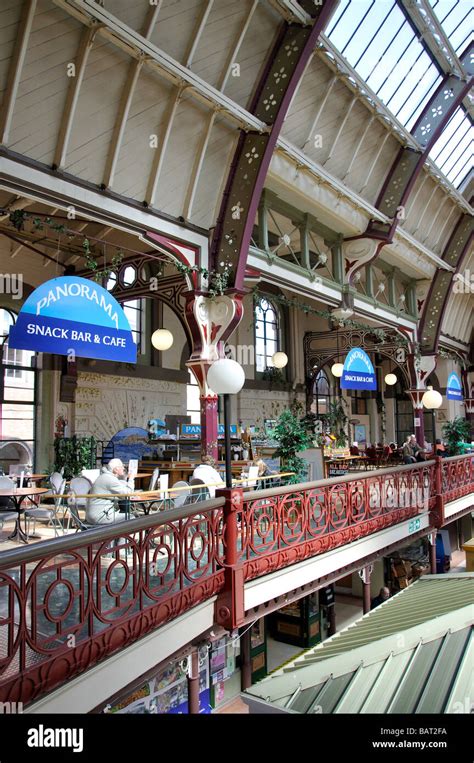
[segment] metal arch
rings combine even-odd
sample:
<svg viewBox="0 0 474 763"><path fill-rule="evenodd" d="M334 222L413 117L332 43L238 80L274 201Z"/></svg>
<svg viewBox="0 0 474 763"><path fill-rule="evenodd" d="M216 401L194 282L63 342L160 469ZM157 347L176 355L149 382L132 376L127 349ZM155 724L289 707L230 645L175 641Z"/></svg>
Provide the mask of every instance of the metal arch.
<svg viewBox="0 0 474 763"><path fill-rule="evenodd" d="M187 281L181 274L177 273L172 275L159 277L159 290L153 292L150 288L150 283L142 275L142 270L157 261L144 254L140 257L131 257L123 260L120 267L120 272L130 266L135 268L137 275L136 280L130 285L124 285L119 276L115 287L109 293L120 302L142 298L155 299L167 305L177 317L184 330L188 342L191 347L191 334L185 319L185 313L186 293L190 290ZM83 277L90 278L94 275L91 270L83 270L77 274Z"/></svg>
<svg viewBox="0 0 474 763"><path fill-rule="evenodd" d="M424 304L419 330L419 339L421 351L425 355L437 353L442 323L452 287L455 274L460 270L464 258L468 252L474 236L474 218L470 215L464 214L459 219L445 249L443 259L450 265L455 268L454 272L438 270L431 285L430 290Z"/></svg>
<svg viewBox="0 0 474 763"><path fill-rule="evenodd" d="M380 354L392 361L401 371L409 388L410 384L409 373L405 364L400 362L397 358L397 353L401 347L393 339L400 334L397 330L383 327L387 337L386 341L382 344L374 342L370 337L374 335L371 329L343 330L338 332L339 340L339 355L344 354L356 345L368 351ZM307 332L304 336L303 345L304 351L305 373L306 378L313 378L319 369L336 357L337 353L334 346L330 344L330 334L326 332ZM328 340L328 346L311 349L312 342L320 340ZM373 331L381 327L374 326Z"/></svg>
<svg viewBox="0 0 474 763"><path fill-rule="evenodd" d="M268 125L270 132L263 134L241 132L230 170L217 222L211 250L211 261L216 270L222 269L222 262L226 263L233 274L231 286L240 289L243 284L246 264L254 221L267 172L288 107L321 31L327 22L336 4L336 0L328 0L321 6L312 5L311 12L314 22L312 27L305 27L284 23L270 59L257 86L255 96L250 110L253 115Z"/></svg>
<svg viewBox="0 0 474 763"><path fill-rule="evenodd" d="M454 75L445 76L436 91L425 106L412 131L412 136L421 147L421 151L408 147L401 148L387 177L376 204L377 209L392 220L387 223L373 220L369 223L365 236L381 240L387 243L391 242L399 222L397 211L404 206L429 153L454 113L473 86L474 62L472 58L473 42L461 56L461 60L468 74L468 79L465 81Z"/></svg>

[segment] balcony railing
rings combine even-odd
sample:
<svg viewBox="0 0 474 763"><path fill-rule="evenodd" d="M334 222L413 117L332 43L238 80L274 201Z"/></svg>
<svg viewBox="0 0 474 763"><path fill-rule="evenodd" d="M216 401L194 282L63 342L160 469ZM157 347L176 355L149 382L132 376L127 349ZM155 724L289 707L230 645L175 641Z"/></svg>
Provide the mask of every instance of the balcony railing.
<svg viewBox="0 0 474 763"><path fill-rule="evenodd" d="M443 525L443 503L474 491L474 456L470 455L302 484L244 493L241 489L224 490L216 499L135 519L0 553L0 700L27 704L192 608L217 595L216 619L238 624L243 611L243 582L400 523L422 511L430 511L430 529Z"/></svg>
<svg viewBox="0 0 474 763"><path fill-rule="evenodd" d="M415 466L407 466L333 478L317 483L310 483L243 494L244 510L242 516L240 559L246 562L245 578L249 579L308 557L314 556L378 531L416 515L420 512L434 509L436 501L435 460ZM261 557L269 556L271 560L260 561Z"/></svg>

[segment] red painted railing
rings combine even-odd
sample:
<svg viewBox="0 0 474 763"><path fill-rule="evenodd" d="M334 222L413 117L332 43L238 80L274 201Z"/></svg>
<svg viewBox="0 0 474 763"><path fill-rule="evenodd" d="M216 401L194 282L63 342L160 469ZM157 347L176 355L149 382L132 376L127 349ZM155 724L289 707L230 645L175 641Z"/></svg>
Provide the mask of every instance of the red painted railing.
<svg viewBox="0 0 474 763"><path fill-rule="evenodd" d="M240 559L245 562L245 578L250 579L324 552L403 521L421 512L434 509L436 500L435 485L435 460L414 466L379 470L325 480L320 483L310 483L243 494L244 510L242 516L241 545Z"/></svg>
<svg viewBox="0 0 474 763"><path fill-rule="evenodd" d="M468 494L473 490L474 476L474 456L457 456L441 460L441 478L442 492L445 502L454 500Z"/></svg>
<svg viewBox="0 0 474 763"><path fill-rule="evenodd" d="M3 701L27 703L81 672L216 593L223 588L222 547L220 541L224 498L207 501L200 514L196 516L196 507L170 511L162 515L131 520L125 524L105 527L5 552L0 557L0 696Z"/></svg>
<svg viewBox="0 0 474 763"><path fill-rule="evenodd" d="M216 622L238 624L243 614L243 582L373 533L424 511L431 511L430 529L443 524L443 503L474 491L474 456L464 456L320 481L248 493L234 489L213 500L114 525L0 553L0 700L27 704L200 603L217 595Z"/></svg>

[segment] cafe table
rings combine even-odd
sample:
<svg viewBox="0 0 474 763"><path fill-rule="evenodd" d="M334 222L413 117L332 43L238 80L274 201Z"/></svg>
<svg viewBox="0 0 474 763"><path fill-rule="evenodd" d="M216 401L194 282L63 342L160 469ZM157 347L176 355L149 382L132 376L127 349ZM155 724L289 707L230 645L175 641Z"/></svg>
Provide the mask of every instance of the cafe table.
<svg viewBox="0 0 474 763"><path fill-rule="evenodd" d="M48 488L24 487L20 488L0 489L0 497L7 497L12 501L14 510L18 513L18 518L15 530L9 538L11 540L15 539L18 536L21 541L28 543L26 533L21 529L20 518L21 514L25 509L21 506L26 498L33 498L49 492Z"/></svg>

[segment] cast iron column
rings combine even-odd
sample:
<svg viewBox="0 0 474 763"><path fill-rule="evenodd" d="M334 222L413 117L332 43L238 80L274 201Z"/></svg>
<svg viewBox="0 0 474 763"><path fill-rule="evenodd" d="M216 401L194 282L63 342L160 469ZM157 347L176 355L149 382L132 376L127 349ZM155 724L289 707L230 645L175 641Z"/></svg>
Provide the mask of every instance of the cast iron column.
<svg viewBox="0 0 474 763"><path fill-rule="evenodd" d="M251 626L247 625L245 630L241 637L241 654L242 658L241 673L241 688L243 692L252 685L251 654Z"/></svg>
<svg viewBox="0 0 474 763"><path fill-rule="evenodd" d="M336 619L335 604L333 604L328 607L328 622L329 626L328 631L328 637L329 637L335 634L337 630L336 625ZM370 589L369 593L370 594Z"/></svg>
<svg viewBox="0 0 474 763"><path fill-rule="evenodd" d="M359 575L362 581L363 587L363 615L369 612L371 608L371 574L373 569L372 565L369 565L360 570L359 571Z"/></svg>
<svg viewBox="0 0 474 763"><path fill-rule="evenodd" d="M196 648L188 657L188 674L187 678L188 684L188 714L199 714L199 663L198 652Z"/></svg>

